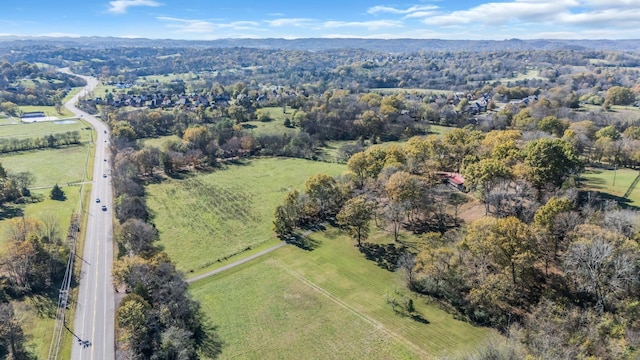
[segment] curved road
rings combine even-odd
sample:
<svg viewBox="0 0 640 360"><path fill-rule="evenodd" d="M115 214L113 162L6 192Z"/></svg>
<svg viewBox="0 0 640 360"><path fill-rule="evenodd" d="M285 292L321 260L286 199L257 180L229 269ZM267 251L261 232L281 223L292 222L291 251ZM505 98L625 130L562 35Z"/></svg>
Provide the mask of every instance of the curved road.
<svg viewBox="0 0 640 360"><path fill-rule="evenodd" d="M90 205L85 211L89 214L86 228L82 266L73 331L75 336L73 343L71 359L76 360L86 359L105 360L115 359L114 320L115 299L111 273L113 254L112 214L113 204L112 188L109 173L108 148L108 128L104 123L93 116L76 108L75 103L79 97L93 90L99 84L96 78L78 75L87 81L87 86L64 105L69 110L92 125L97 133ZM96 199L100 199L100 203L96 203ZM101 209L104 204L106 210Z"/></svg>

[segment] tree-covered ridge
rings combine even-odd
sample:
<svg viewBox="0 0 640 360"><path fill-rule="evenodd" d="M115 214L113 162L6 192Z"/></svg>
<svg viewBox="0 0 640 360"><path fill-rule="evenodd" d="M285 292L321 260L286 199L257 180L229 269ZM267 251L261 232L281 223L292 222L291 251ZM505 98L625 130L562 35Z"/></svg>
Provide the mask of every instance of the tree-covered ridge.
<svg viewBox="0 0 640 360"><path fill-rule="evenodd" d="M0 64L0 103L2 103L2 111L6 111L13 116L18 116L16 109L13 105L45 105L49 106L60 105L62 100L69 90L73 87L84 85L84 81L75 77L55 71L55 69L45 69L35 64L22 61L11 63L4 60Z"/></svg>

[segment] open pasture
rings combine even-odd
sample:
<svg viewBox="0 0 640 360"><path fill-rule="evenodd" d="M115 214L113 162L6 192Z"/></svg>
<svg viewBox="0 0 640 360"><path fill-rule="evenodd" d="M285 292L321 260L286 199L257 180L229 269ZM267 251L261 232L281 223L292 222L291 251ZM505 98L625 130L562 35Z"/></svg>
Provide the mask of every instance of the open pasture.
<svg viewBox="0 0 640 360"><path fill-rule="evenodd" d="M248 131L257 136L260 135L281 135L285 134L292 135L299 133L299 128L289 128L284 126L284 122L285 118L293 119L294 110L288 107L284 113L282 107L266 107L259 109L260 111L267 114L271 119L271 121L264 122L260 121L251 121L242 123L243 128Z"/></svg>
<svg viewBox="0 0 640 360"><path fill-rule="evenodd" d="M10 125L0 127L0 138L16 138L20 139L29 138L36 138L54 134L76 131L80 133L82 143L91 140L91 129L88 124L78 119L67 120L62 123L54 121L27 123L17 123Z"/></svg>
<svg viewBox="0 0 640 360"><path fill-rule="evenodd" d="M516 76L497 79L497 81L501 82L506 83L525 80L544 79L544 78L539 75L539 70L530 69L523 73L517 73Z"/></svg>
<svg viewBox="0 0 640 360"><path fill-rule="evenodd" d="M611 170L598 168L587 168L582 176L583 186L581 187L585 190L597 191L618 198L626 198L628 201L621 199L629 205L640 207L640 187L635 181L640 175L640 171L623 168L615 170Z"/></svg>
<svg viewBox="0 0 640 360"><path fill-rule="evenodd" d="M470 353L482 343L497 336L493 331L452 319L451 315L404 289L401 273L384 270L362 255L349 237L330 227L326 232L312 234L310 238L319 246L311 252L292 246L288 246L238 267L192 284L191 291L195 298L200 301L206 313L218 326L225 345L221 358L274 359L324 358L329 359L421 359ZM395 314L391 303L392 299L399 302L413 300L416 310L416 318Z"/></svg>
<svg viewBox="0 0 640 360"><path fill-rule="evenodd" d="M271 158L247 161L237 165L228 165L224 169L209 173L201 173L181 179L170 179L160 183L147 186L147 205L151 212L154 222L160 233L160 242L180 270L184 271L190 275L194 275L231 256L267 243L277 243L277 239L274 235L272 222L275 209L291 189L304 189L304 183L309 176L319 173L334 175L341 174L345 169L343 165L288 158Z"/></svg>
<svg viewBox="0 0 640 360"><path fill-rule="evenodd" d="M35 176L35 180L31 187L50 187L57 183L61 185L83 181L86 170L86 165L88 149L88 144L80 146L75 146L58 149L49 149L37 150L7 154L0 156L0 161L7 170L14 173L23 172L29 172Z"/></svg>
<svg viewBox="0 0 640 360"><path fill-rule="evenodd" d="M60 118L68 118L75 116L65 107L61 105L60 113L56 110L54 106L19 106L20 110L24 112L43 112L47 116L54 116Z"/></svg>
<svg viewBox="0 0 640 360"><path fill-rule="evenodd" d="M152 147L156 147L160 149L164 149L166 143L174 141L182 141L178 136L174 135L169 135L167 136L162 136L155 138L146 138L142 140L140 140L144 142L144 146Z"/></svg>
<svg viewBox="0 0 640 360"><path fill-rule="evenodd" d="M319 147L316 154L320 160L334 162L340 162L341 154L340 150L343 145L353 145L357 144L357 140L332 140L324 142L324 146ZM438 125L429 124L429 135L442 135L454 129L454 127L450 127ZM395 145L402 146L408 139L403 139L398 141L389 141L379 144L384 146L389 145ZM369 140L367 140L364 147L365 149L371 145Z"/></svg>

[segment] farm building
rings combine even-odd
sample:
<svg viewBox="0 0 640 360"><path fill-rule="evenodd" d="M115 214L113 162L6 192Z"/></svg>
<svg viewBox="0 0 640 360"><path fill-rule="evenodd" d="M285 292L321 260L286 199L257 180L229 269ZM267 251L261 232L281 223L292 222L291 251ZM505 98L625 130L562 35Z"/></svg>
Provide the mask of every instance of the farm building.
<svg viewBox="0 0 640 360"><path fill-rule="evenodd" d="M24 112L20 117L21 119L30 118L36 118L45 117L46 115L41 111L36 111L34 112Z"/></svg>
<svg viewBox="0 0 640 360"><path fill-rule="evenodd" d="M464 178L461 174L452 172L439 172L438 175L440 175L444 182L450 185L460 191L465 192L466 190L464 183L465 183L465 179Z"/></svg>

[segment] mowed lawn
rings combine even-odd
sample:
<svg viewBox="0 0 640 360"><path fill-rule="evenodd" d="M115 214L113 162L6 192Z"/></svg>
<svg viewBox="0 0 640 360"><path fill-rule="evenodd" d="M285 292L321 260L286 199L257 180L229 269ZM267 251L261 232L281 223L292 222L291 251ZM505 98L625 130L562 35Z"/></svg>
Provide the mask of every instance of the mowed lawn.
<svg viewBox="0 0 640 360"><path fill-rule="evenodd" d="M616 197L623 197L630 187L640 172L637 170L623 168L615 170L600 169L594 168L587 168L582 176L583 182L583 189L588 190L596 191L612 195ZM630 192L628 197L629 205L640 207L640 186L635 186Z"/></svg>
<svg viewBox="0 0 640 360"><path fill-rule="evenodd" d="M365 259L348 236L331 227L326 232L312 234L311 238L320 244L314 251L306 251L289 245L274 252L235 268L192 284L191 292L217 326L225 344L221 358L266 359L419 359L443 356L459 356L471 353L485 342L498 337L495 332L453 319L451 315L405 290L400 272L388 272ZM418 321L396 314L389 303L390 298L400 300L413 298L416 309L425 321Z"/></svg>
<svg viewBox="0 0 640 360"><path fill-rule="evenodd" d="M312 175L323 173L334 176L342 173L346 168L342 165L288 158L268 158L251 160L239 165L228 165L223 169L208 173L203 173L180 180L170 179L161 183L147 186L147 205L153 217L153 221L160 233L160 244L176 263L178 268L189 275L194 275L230 256L261 245L274 244L278 241L274 235L272 223L275 209L291 189L303 189L306 179Z"/></svg>

